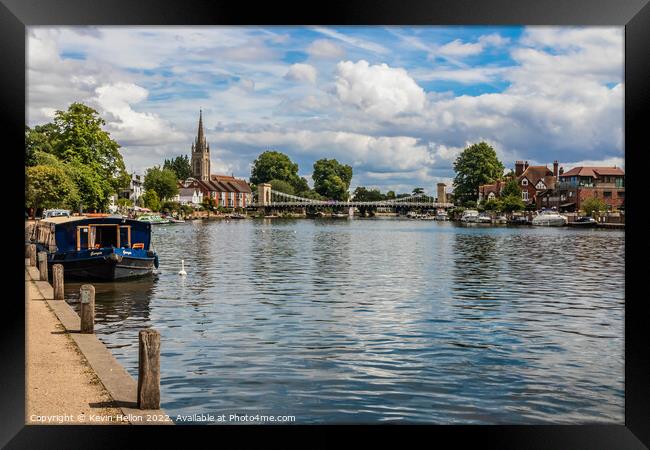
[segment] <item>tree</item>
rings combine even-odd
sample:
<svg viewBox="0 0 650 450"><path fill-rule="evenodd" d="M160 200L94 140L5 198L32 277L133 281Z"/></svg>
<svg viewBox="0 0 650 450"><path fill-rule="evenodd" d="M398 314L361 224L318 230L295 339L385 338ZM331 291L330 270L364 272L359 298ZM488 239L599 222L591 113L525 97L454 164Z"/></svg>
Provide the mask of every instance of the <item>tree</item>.
<svg viewBox="0 0 650 450"><path fill-rule="evenodd" d="M424 189L420 187L416 187L418 188L413 189L412 193L413 195L422 194L424 193Z"/></svg>
<svg viewBox="0 0 650 450"><path fill-rule="evenodd" d="M131 199L125 198L118 198L117 203L118 206L122 208L129 207L133 206L133 202Z"/></svg>
<svg viewBox="0 0 650 450"><path fill-rule="evenodd" d="M202 202L202 206L208 213L208 219L210 215L210 212L214 211L216 207L216 200L209 196L204 196Z"/></svg>
<svg viewBox="0 0 650 450"><path fill-rule="evenodd" d="M309 189L306 179L302 178L298 176L298 164L292 162L290 158L285 154L275 151L266 151L261 154L258 157L253 163L250 180L254 184L267 183L272 180L281 180L287 182L293 186L295 192L301 192Z"/></svg>
<svg viewBox="0 0 650 450"><path fill-rule="evenodd" d="M483 206L484 210L491 211L495 211L499 212L503 210L503 203L500 199L496 198L494 198L483 202L482 206Z"/></svg>
<svg viewBox="0 0 650 450"><path fill-rule="evenodd" d="M513 196L521 197L521 190L518 183L516 179L512 178L505 185L500 194L502 197Z"/></svg>
<svg viewBox="0 0 650 450"><path fill-rule="evenodd" d="M122 156L119 151L120 145L111 138L109 133L101 129L106 123L95 110L81 103L72 103L66 111L56 111L51 130L45 130L49 136L53 154L65 162L76 161L85 165L102 176L104 180L112 184L113 190L125 187L124 182L128 178Z"/></svg>
<svg viewBox="0 0 650 450"><path fill-rule="evenodd" d="M142 197L145 207L150 209L153 211L158 211L160 207L160 200L157 193L152 190L146 190Z"/></svg>
<svg viewBox="0 0 650 450"><path fill-rule="evenodd" d="M522 199L520 195L509 195L504 197L502 196L501 200L502 204L502 210L507 212L520 211L525 208L525 204Z"/></svg>
<svg viewBox="0 0 650 450"><path fill-rule="evenodd" d="M172 169L161 169L157 166L154 167L148 169L145 175L144 187L147 191L152 190L156 192L159 199L164 200L171 199L179 192L177 175Z"/></svg>
<svg viewBox="0 0 650 450"><path fill-rule="evenodd" d="M178 180L185 180L192 176L192 171L189 158L186 154L181 156L178 156L169 160L165 159L163 166L163 169L168 169L173 171L176 175Z"/></svg>
<svg viewBox="0 0 650 450"><path fill-rule="evenodd" d="M396 195L394 191L390 190L385 194L385 198L388 199L395 199L396 197Z"/></svg>
<svg viewBox="0 0 650 450"><path fill-rule="evenodd" d="M595 197L591 197L582 202L582 208L587 216L594 216L596 213L607 210L607 204L603 201Z"/></svg>
<svg viewBox="0 0 650 450"><path fill-rule="evenodd" d="M484 142L472 145L463 150L454 163L454 168L456 175L453 183L455 196L458 201L475 200L478 198L478 189L480 185L487 184L499 179L503 176L504 166L498 159L495 151L491 146Z"/></svg>
<svg viewBox="0 0 650 450"><path fill-rule="evenodd" d="M25 188L25 193L26 207L34 209L34 215L37 209L45 208L66 207L72 208L78 201L78 195L76 187L63 169L57 167L38 165L27 168L25 173L27 181Z"/></svg>
<svg viewBox="0 0 650 450"><path fill-rule="evenodd" d="M322 159L315 162L313 167L314 169L312 176L314 183L314 190L327 198L338 200L347 200L349 187L352 177L352 167L348 165L342 165L335 159Z"/></svg>
<svg viewBox="0 0 650 450"><path fill-rule="evenodd" d="M275 179L268 181L269 184L271 184L273 190L276 191L281 192L292 195L295 193L294 187L288 182L283 180Z"/></svg>

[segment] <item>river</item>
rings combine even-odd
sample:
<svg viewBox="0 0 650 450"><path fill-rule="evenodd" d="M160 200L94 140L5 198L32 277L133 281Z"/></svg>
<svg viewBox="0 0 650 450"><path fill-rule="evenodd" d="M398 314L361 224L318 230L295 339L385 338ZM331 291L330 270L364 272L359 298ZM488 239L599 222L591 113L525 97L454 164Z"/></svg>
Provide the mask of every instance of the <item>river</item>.
<svg viewBox="0 0 650 450"><path fill-rule="evenodd" d="M161 332L161 405L171 416L199 414L293 415L297 424L370 423L490 424L545 424L624 423L624 231L592 229L487 226L388 218L382 219L354 219L199 221L154 227L153 241L160 258L159 272L151 278L117 283L96 283L96 334L137 379L137 332L151 326ZM66 295L74 303L80 284L67 283ZM185 260L186 277L178 276L181 258Z"/></svg>

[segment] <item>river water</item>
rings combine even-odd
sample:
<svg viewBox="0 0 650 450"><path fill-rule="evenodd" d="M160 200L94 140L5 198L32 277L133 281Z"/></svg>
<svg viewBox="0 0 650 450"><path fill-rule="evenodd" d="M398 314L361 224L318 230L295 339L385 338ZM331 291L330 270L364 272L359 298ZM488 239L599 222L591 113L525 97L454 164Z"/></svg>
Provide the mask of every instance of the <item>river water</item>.
<svg viewBox="0 0 650 450"><path fill-rule="evenodd" d="M200 221L154 227L153 243L160 256L160 268L153 278L117 283L96 283L96 334L136 379L138 330L150 326L161 332L161 406L171 415L214 414L293 415L297 424L336 423L525 424L624 423L624 232L598 229L486 226L389 218L383 219L355 219ZM80 285L67 283L67 296L74 302ZM184 259L187 277L179 277L180 259Z"/></svg>

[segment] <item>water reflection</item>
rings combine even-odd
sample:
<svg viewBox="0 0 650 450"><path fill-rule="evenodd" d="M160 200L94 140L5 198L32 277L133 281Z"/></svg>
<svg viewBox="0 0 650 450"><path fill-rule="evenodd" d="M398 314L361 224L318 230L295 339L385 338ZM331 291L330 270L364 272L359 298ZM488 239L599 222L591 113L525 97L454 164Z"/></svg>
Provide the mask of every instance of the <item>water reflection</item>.
<svg viewBox="0 0 650 450"><path fill-rule="evenodd" d="M155 228L154 241L162 262L156 279L98 287L97 301L97 333L134 376L137 371L137 331L146 325L162 331L162 406L172 414L213 413L293 414L299 423L406 422L445 423L546 423L623 422L623 233L529 228L458 227L451 223L382 219L354 220L276 220L192 222ZM180 259L184 259L188 277L179 277Z"/></svg>

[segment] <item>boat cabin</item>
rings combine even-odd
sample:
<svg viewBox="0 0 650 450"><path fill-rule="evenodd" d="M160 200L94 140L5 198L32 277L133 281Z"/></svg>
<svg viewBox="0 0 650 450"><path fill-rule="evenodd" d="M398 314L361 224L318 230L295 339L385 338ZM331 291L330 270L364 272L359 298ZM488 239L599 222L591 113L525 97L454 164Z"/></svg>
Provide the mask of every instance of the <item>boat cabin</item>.
<svg viewBox="0 0 650 450"><path fill-rule="evenodd" d="M117 248L149 250L151 235L151 227L149 223L115 217L57 217L40 221L35 226L32 235L32 240L44 247L49 252L65 252L89 250L105 248Z"/></svg>

